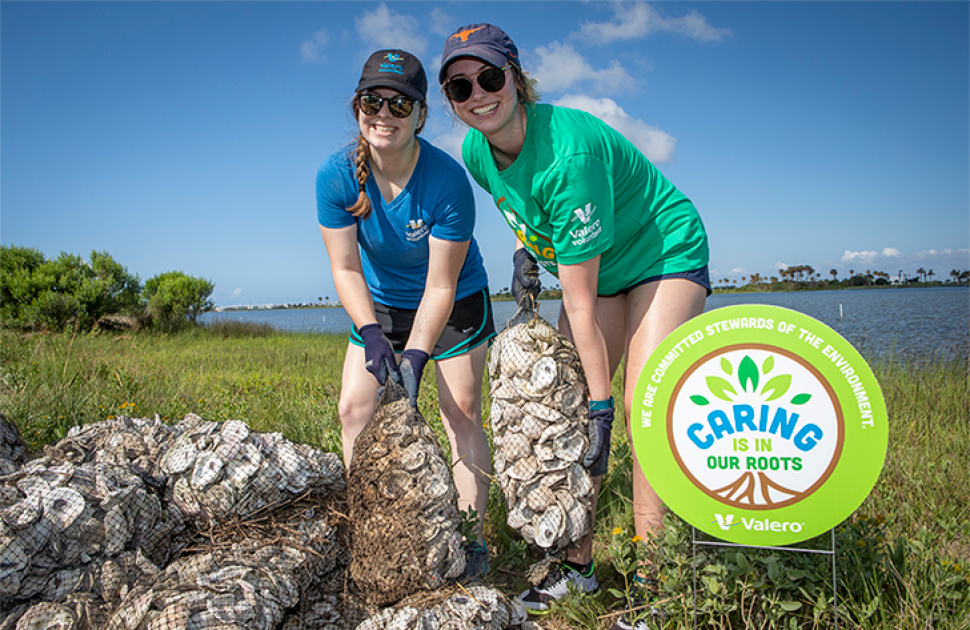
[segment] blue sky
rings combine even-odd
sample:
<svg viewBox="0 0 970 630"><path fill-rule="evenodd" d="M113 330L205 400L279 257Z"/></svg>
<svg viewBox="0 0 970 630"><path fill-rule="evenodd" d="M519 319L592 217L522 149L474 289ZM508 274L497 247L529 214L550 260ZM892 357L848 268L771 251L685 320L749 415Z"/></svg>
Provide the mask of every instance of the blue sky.
<svg viewBox="0 0 970 630"><path fill-rule="evenodd" d="M431 116L423 136L457 156L463 129L447 114L435 82L443 39L459 26L486 20L500 25L517 42L525 68L538 79L544 101L591 110L628 136L698 207L710 235L712 279L777 275L777 268L808 263L827 278L830 269L914 274L921 266L945 280L952 268L970 268L970 102L970 19L967 2L338 2L3 2L0 11L0 243L36 248L48 256L106 251L143 280L172 269L214 281L217 305L302 301L336 296L315 215L314 180L319 164L356 135L348 104L367 55L383 47L403 47L422 58L431 80ZM478 237L494 291L509 285L513 239L490 200L478 190Z"/></svg>

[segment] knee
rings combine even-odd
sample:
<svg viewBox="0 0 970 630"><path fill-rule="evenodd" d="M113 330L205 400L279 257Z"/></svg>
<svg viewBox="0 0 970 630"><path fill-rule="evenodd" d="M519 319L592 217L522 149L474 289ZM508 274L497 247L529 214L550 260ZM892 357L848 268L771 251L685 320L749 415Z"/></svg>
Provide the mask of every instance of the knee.
<svg viewBox="0 0 970 630"><path fill-rule="evenodd" d="M449 401L440 401L440 408L442 417L454 433L459 436L466 435L482 431L480 403L474 400L453 400Z"/></svg>
<svg viewBox="0 0 970 630"><path fill-rule="evenodd" d="M367 424L373 412L373 406L351 397L342 396L338 403L338 412L341 424L346 429L360 429Z"/></svg>

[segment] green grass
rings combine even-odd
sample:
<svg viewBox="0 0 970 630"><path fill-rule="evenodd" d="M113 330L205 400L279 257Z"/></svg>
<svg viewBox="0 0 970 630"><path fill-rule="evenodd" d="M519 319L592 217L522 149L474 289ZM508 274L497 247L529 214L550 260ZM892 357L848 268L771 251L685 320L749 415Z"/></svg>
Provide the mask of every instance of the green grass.
<svg viewBox="0 0 970 630"><path fill-rule="evenodd" d="M0 331L0 412L19 427L33 450L61 438L71 426L119 415L148 416L155 414L174 423L190 412L215 421L241 419L257 431L280 431L289 438L339 453L340 437L337 403L346 336L278 333L258 325L225 323L173 335L22 335ZM885 396L890 418L889 452L883 473L873 492L853 516L837 528L839 628L970 630L970 403L968 362L965 358L917 362L898 358L871 363ZM632 464L623 431L615 431L612 462L601 493L593 553L602 589L596 596L568 599L539 621L544 628L608 628L622 608L623 575L641 562L649 562L659 585L658 598L667 600L664 628L694 628L722 628L833 628L831 557L748 549L702 547L693 555L690 527L671 514L661 538L633 543L630 492ZM494 568L488 580L511 595L528 586L523 573L539 557L505 525L501 494L493 484L484 526ZM437 412L434 378L425 378L419 406L447 447ZM698 591L694 592L692 562L697 569ZM829 545L829 535L808 544ZM619 378L613 395L622 400Z"/></svg>

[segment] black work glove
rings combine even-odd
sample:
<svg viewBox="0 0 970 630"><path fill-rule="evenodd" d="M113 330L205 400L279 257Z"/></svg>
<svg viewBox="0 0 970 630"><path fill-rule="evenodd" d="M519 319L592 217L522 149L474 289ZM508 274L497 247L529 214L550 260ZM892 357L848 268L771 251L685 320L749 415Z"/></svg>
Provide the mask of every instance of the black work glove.
<svg viewBox="0 0 970 630"><path fill-rule="evenodd" d="M382 387L385 383L389 375L396 381L400 382L400 375L397 368L397 363L393 349L390 342L384 334L379 323L373 323L364 326L359 329L360 336L364 343L365 359L365 367L377 380Z"/></svg>
<svg viewBox="0 0 970 630"><path fill-rule="evenodd" d="M426 364L429 359L429 354L423 351L416 349L407 349L402 354L402 360L400 366L401 378L408 397L409 403L412 407L416 407L421 378Z"/></svg>
<svg viewBox="0 0 970 630"><path fill-rule="evenodd" d="M614 417L613 399L606 401L597 401L603 404L608 404L608 408L592 409L596 401L591 402L589 433L590 441L590 446L583 460L583 464L587 469L590 475L595 477L603 475L607 470L611 444L611 433Z"/></svg>
<svg viewBox="0 0 970 630"><path fill-rule="evenodd" d="M514 251L513 260L514 268L511 289L514 298L519 307L528 302L528 295L532 297L531 306L541 291L541 283L539 279L539 268L537 262L525 248L521 248Z"/></svg>

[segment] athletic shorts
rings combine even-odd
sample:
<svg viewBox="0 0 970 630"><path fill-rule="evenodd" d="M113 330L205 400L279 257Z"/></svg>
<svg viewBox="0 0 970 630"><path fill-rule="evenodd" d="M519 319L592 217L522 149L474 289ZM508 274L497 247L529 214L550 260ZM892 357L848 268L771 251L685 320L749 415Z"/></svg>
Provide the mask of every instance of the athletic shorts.
<svg viewBox="0 0 970 630"><path fill-rule="evenodd" d="M491 304L487 287L478 292L456 301L452 313L431 354L431 358L436 360L447 359L468 352L496 335ZM411 332L417 309L397 308L374 302L376 319L396 353L403 352ZM365 346L355 325L349 337L350 342L361 347Z"/></svg>
<svg viewBox="0 0 970 630"><path fill-rule="evenodd" d="M681 278L689 280L704 287L707 291L708 297L712 292L709 275L709 269L706 264L704 267L686 272L676 272L659 275L647 278L638 282L615 293L607 295L600 294L599 297L614 297L620 295L627 295L636 287L652 282L660 280L676 278Z"/></svg>

